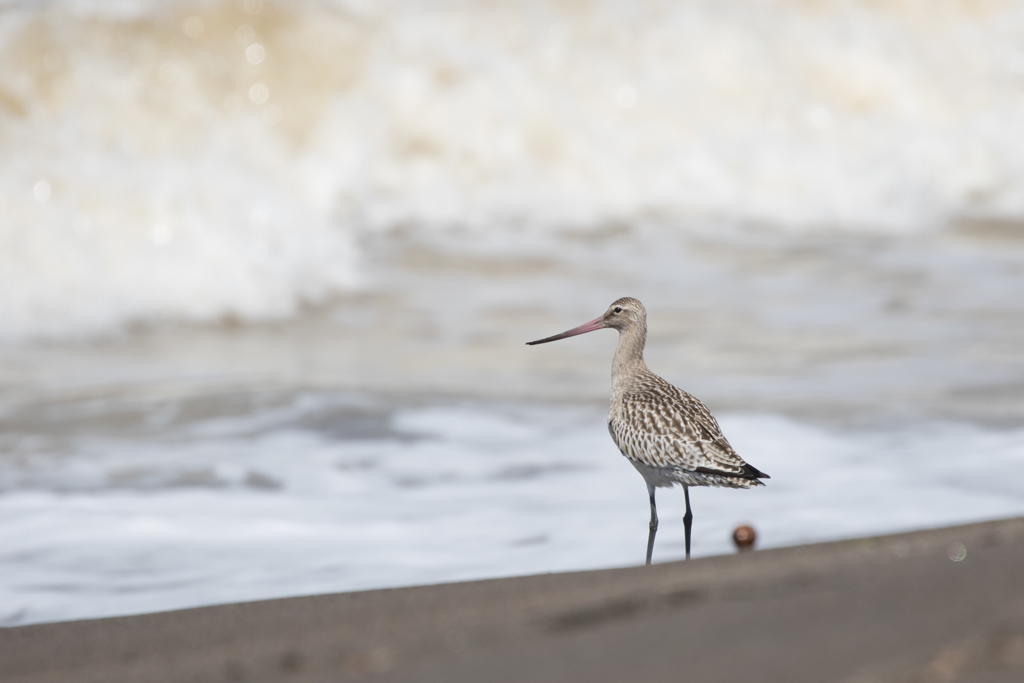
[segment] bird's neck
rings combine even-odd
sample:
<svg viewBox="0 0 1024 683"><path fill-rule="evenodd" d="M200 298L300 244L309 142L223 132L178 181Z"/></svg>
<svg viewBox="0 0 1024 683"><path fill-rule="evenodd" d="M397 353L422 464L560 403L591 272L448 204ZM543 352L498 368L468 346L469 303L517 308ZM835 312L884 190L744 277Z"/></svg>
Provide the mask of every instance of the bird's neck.
<svg viewBox="0 0 1024 683"><path fill-rule="evenodd" d="M646 324L636 325L620 331L619 341L613 358L612 373L613 397L621 396L627 389L630 381L640 370L646 370L643 354L646 341Z"/></svg>

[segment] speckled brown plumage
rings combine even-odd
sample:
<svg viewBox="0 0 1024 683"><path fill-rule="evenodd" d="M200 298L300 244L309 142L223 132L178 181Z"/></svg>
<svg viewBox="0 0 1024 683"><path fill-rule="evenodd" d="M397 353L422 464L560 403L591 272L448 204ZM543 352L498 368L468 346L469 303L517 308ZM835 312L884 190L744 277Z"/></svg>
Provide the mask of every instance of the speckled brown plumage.
<svg viewBox="0 0 1024 683"><path fill-rule="evenodd" d="M724 437L717 422L704 405L693 396L671 385L651 372L636 378L636 384L613 405L608 420L609 433L623 455L635 465L640 464L655 471L641 473L656 486L670 486L676 483L692 486L718 486L741 488L763 485L757 478L765 476L743 461Z"/></svg>
<svg viewBox="0 0 1024 683"><path fill-rule="evenodd" d="M759 479L768 477L745 462L726 440L716 419L701 401L669 383L649 370L643 360L643 351L646 339L646 311L640 301L626 297L614 302L602 319L606 325L620 330L620 338L613 362L613 391L608 423L609 432L622 453L641 473L647 482L657 487L678 484L689 486L717 486L744 488L761 485Z"/></svg>
<svg viewBox="0 0 1024 683"><path fill-rule="evenodd" d="M649 565L658 523L654 498L654 488L682 485L686 494L687 515L684 519L686 530L686 552L689 557L691 515L688 486L708 486L747 488L763 485L760 479L770 478L744 461L726 440L717 421L703 403L650 371L642 358L646 340L646 310L639 300L627 296L614 301L602 317L561 334L529 343L539 344L604 328L614 328L621 333L612 364L612 397L608 421L609 433L621 452L640 473L648 484L651 508L651 520L647 559Z"/></svg>

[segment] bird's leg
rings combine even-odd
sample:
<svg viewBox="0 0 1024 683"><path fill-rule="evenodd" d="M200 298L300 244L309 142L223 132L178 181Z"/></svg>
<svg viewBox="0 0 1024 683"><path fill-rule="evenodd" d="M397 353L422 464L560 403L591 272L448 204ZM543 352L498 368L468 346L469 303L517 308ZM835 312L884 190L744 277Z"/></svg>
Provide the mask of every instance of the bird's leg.
<svg viewBox="0 0 1024 683"><path fill-rule="evenodd" d="M686 512L683 518L685 533L685 547L686 559L690 559L691 535L691 528L693 516L691 511L688 490L688 486L683 486L686 505ZM652 497L652 506L653 504L653 495Z"/></svg>
<svg viewBox="0 0 1024 683"><path fill-rule="evenodd" d="M658 518L656 510L655 497L655 488L652 484L648 484L649 497L651 510L651 517L649 527L649 535L647 548L646 561L647 566L651 565L652 556L655 538L658 527Z"/></svg>

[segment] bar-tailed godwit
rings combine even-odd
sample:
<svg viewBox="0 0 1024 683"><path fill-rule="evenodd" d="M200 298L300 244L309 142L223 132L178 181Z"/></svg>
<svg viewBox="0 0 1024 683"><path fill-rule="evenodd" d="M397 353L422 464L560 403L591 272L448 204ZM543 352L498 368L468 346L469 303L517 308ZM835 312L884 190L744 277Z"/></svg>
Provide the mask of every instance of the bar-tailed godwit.
<svg viewBox="0 0 1024 683"><path fill-rule="evenodd" d="M628 296L615 301L601 317L560 334L528 343L535 345L607 328L617 329L620 335L612 364L612 395L608 423L609 433L620 451L639 472L647 483L651 510L646 564L650 566L658 523L655 501L655 488L682 485L686 504L684 520L686 558L690 556L692 515L688 490L690 486L706 486L746 488L763 485L760 479L771 478L745 462L734 450L724 436L716 419L700 400L672 385L648 369L643 358L646 339L646 310L639 300Z"/></svg>

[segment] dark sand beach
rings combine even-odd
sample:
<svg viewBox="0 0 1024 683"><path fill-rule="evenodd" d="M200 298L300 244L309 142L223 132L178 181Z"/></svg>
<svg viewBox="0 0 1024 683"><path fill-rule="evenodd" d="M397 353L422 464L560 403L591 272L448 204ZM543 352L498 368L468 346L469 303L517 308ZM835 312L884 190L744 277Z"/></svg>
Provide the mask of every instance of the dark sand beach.
<svg viewBox="0 0 1024 683"><path fill-rule="evenodd" d="M0 630L1 680L13 682L341 681L370 678L383 681L669 681L888 682L1020 681L1024 675L1024 518L948 528L639 567L272 600L126 617L24 626ZM950 560L958 544L967 549L962 561Z"/></svg>

